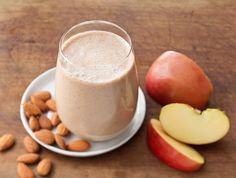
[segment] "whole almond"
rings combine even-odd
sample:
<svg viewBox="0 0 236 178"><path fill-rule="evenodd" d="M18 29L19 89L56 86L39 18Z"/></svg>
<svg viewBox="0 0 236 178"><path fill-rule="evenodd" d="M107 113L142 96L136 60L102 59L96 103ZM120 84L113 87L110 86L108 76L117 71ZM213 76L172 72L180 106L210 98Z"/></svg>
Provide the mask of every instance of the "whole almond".
<svg viewBox="0 0 236 178"><path fill-rule="evenodd" d="M25 149L29 152L31 153L35 153L39 151L40 149L40 147L38 143L33 140L30 136L25 136L23 141Z"/></svg>
<svg viewBox="0 0 236 178"><path fill-rule="evenodd" d="M46 104L51 111L56 112L57 109L56 106L55 100L51 99L50 99L46 101Z"/></svg>
<svg viewBox="0 0 236 178"><path fill-rule="evenodd" d="M46 144L50 144L49 145L54 143L55 139L54 138L54 134L49 130L45 129L41 129L41 130L34 133L37 138L41 141Z"/></svg>
<svg viewBox="0 0 236 178"><path fill-rule="evenodd" d="M36 92L33 96L34 96L44 101L44 102L50 99L51 97L51 93L48 91L38 91L40 92Z"/></svg>
<svg viewBox="0 0 236 178"><path fill-rule="evenodd" d="M18 163L17 168L17 172L19 177L22 178L35 178L35 176L33 172L26 164L22 163Z"/></svg>
<svg viewBox="0 0 236 178"><path fill-rule="evenodd" d="M32 103L36 105L41 111L42 112L46 112L48 109L48 107L44 101L40 99L35 96L31 96L30 98Z"/></svg>
<svg viewBox="0 0 236 178"><path fill-rule="evenodd" d="M0 151L3 151L8 149L14 145L15 141L15 137L11 134L7 134L3 135L0 139Z"/></svg>
<svg viewBox="0 0 236 178"><path fill-rule="evenodd" d="M69 134L70 133L68 129L65 127L63 123L60 123L57 127L57 134L63 136L65 136Z"/></svg>
<svg viewBox="0 0 236 178"><path fill-rule="evenodd" d="M38 119L37 119L33 116L31 116L29 120L29 125L32 131L36 131L40 130L40 127Z"/></svg>
<svg viewBox="0 0 236 178"><path fill-rule="evenodd" d="M55 136L55 140L59 148L64 149L65 151L66 147L65 142L64 143L63 137L57 134Z"/></svg>
<svg viewBox="0 0 236 178"><path fill-rule="evenodd" d="M42 129L50 129L48 130L52 129L52 125L50 120L48 119L46 115L41 115L39 119L39 124Z"/></svg>
<svg viewBox="0 0 236 178"><path fill-rule="evenodd" d="M52 163L50 159L46 158L42 160L41 160L37 166L36 171L37 169L38 174L42 176L45 176L49 174L52 168Z"/></svg>
<svg viewBox="0 0 236 178"><path fill-rule="evenodd" d="M61 121L58 114L55 112L54 112L51 119L51 122L53 126L57 126Z"/></svg>
<svg viewBox="0 0 236 178"><path fill-rule="evenodd" d="M36 163L39 159L40 158L38 154L34 153L27 153L22 155L17 158L17 162L21 162L27 164L32 164Z"/></svg>
<svg viewBox="0 0 236 178"><path fill-rule="evenodd" d="M74 140L76 141L72 141L67 145L67 149L71 151L85 151L89 149L90 147L90 143L84 140Z"/></svg>
<svg viewBox="0 0 236 178"><path fill-rule="evenodd" d="M31 116L36 116L41 114L41 112L39 108L34 104L29 102L26 103L25 102L23 106L25 114L27 117L28 118Z"/></svg>

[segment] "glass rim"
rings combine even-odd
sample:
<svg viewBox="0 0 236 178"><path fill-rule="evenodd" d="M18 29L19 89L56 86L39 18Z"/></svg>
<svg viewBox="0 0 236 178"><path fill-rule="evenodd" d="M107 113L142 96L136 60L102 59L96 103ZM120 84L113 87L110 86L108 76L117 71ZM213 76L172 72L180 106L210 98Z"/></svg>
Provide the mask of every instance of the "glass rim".
<svg viewBox="0 0 236 178"><path fill-rule="evenodd" d="M129 35L123 28L116 24L115 23L103 20L87 20L89 21L84 21L75 25L74 25L65 32L63 34L60 39L59 44L59 52L63 59L68 63L73 66L76 65L72 63L69 58L65 56L62 48L65 41L65 37L73 30L82 26L90 24L103 24L112 26L120 30L127 36L127 40L126 40L121 36L119 35L122 38L129 44L130 48L128 52L128 54L121 58L121 61L117 64L119 65L123 64L130 55L133 50L132 42L130 37ZM111 31L106 31L108 32L110 32ZM109 67L110 69L110 66L106 66ZM105 31L107 30L103 30ZM111 33L113 33L112 31ZM119 34L115 34L117 35Z"/></svg>

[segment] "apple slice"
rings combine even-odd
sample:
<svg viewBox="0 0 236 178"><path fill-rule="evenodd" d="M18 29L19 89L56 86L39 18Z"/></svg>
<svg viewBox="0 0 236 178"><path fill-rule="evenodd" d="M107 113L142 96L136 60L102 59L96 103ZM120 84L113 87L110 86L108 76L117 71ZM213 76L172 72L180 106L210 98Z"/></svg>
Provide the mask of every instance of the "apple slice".
<svg viewBox="0 0 236 178"><path fill-rule="evenodd" d="M194 171L199 170L204 163L204 159L196 150L185 144L177 141L166 134L161 127L160 121L156 119L151 119L149 124L148 127L147 140L149 147L154 154L158 158L171 167L172 167L179 170L186 171Z"/></svg>
<svg viewBox="0 0 236 178"><path fill-rule="evenodd" d="M162 127L168 134L176 139L185 143L198 145L202 144L206 144L215 142L219 140L225 136L229 130L230 125L229 120L223 111L221 111L218 109L207 109L202 112L193 108L186 104L174 103L165 106L161 109L160 120Z"/></svg>

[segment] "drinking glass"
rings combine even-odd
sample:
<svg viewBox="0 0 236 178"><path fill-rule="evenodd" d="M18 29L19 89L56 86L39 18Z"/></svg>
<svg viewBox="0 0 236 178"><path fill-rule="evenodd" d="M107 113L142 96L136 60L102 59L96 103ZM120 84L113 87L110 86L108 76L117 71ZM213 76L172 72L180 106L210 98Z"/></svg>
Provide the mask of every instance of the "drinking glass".
<svg viewBox="0 0 236 178"><path fill-rule="evenodd" d="M138 79L135 58L130 37L126 31L114 23L98 20L94 20L92 21L87 21L74 26L64 33L60 40L56 71L56 97L57 111L61 120L68 129L73 133L85 139L95 141L101 141L113 138L125 130L133 118L136 108L138 93ZM65 50L69 44L73 43L73 39L80 40L80 36L86 33L95 32L108 32L114 34L122 39L127 48L127 52L124 52L123 57L116 61L116 63L109 63L105 65L101 65L94 63L87 66L76 62L69 56L73 56L73 54L68 55ZM78 46L75 50L75 55L81 50L82 46ZM118 74L113 77L109 77L116 73ZM78 58L78 60L83 60L82 58ZM90 51L84 51L89 53Z"/></svg>

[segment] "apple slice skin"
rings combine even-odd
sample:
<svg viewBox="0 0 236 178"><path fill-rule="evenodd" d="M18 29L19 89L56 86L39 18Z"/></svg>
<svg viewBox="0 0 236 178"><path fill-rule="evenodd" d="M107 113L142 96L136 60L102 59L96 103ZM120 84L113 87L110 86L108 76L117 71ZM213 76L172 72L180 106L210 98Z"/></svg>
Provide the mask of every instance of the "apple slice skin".
<svg viewBox="0 0 236 178"><path fill-rule="evenodd" d="M165 105L171 103L185 103L190 105L196 108L201 109L206 105L213 90L213 87L211 82L202 69L192 60L188 57L180 53L173 51L166 51L152 64L147 74L145 83L147 91L151 97L159 103Z"/></svg>
<svg viewBox="0 0 236 178"><path fill-rule="evenodd" d="M154 154L154 155L162 161L169 166L178 170L184 171L191 172L199 170L202 166L204 164L199 164L188 158L176 150L162 138L161 137L154 129L151 123L152 122L149 122L147 132L147 142L150 149Z"/></svg>

